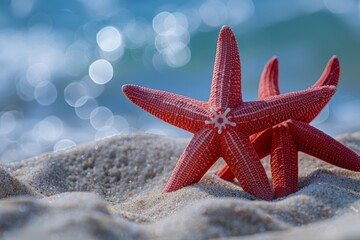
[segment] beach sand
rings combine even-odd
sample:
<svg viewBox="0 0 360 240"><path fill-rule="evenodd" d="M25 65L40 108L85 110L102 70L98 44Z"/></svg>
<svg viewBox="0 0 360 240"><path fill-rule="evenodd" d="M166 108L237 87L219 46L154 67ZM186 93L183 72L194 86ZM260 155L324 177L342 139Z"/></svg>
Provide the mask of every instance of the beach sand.
<svg viewBox="0 0 360 240"><path fill-rule="evenodd" d="M1 187L0 192L0 239L209 239L214 238L277 239L360 239L360 173L344 170L303 154L299 154L299 192L282 199L277 199L270 202L258 200L241 189L237 183L226 182L214 175L223 162L219 160L200 182L177 191L165 194L161 193L179 157L189 140L137 133L120 135L79 146L66 150L45 154L23 161L0 166ZM360 132L343 135L337 139L360 154ZM263 163L269 175L269 159L264 159Z"/></svg>

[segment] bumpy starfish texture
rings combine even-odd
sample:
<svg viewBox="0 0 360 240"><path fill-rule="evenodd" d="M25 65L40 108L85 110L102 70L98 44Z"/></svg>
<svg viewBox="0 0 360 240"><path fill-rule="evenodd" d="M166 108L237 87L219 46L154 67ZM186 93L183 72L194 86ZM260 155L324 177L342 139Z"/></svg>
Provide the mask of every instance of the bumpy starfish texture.
<svg viewBox="0 0 360 240"><path fill-rule="evenodd" d="M304 114L300 115L295 118L276 125L257 134L252 135L250 139L260 159L271 153L271 167L275 197L283 197L288 195L297 191L298 187L298 151L304 152L337 166L354 171L360 171L360 156L332 138L319 130L307 124L314 119L325 105L327 103L323 102L318 105L318 107L310 110ZM274 57L265 67L260 81L259 90L259 99L265 99L271 96L280 94L278 83L278 60ZM337 86L339 78L339 60L334 56L329 61L322 75L312 88L329 85ZM219 176L231 181L234 177L229 167L225 165L218 173Z"/></svg>
<svg viewBox="0 0 360 240"><path fill-rule="evenodd" d="M149 113L173 125L193 133L193 137L178 161L163 192L171 192L199 181L207 171L219 158L223 157L244 190L262 199L269 200L273 199L273 193L265 171L250 141L249 136L272 126L316 107L318 102L327 102L334 93L334 88L329 86L275 96L259 101L243 102L241 90L241 70L239 53L235 36L229 27L223 27L219 35L211 89L209 101L205 102L167 92L131 85L126 85L121 89L131 101Z"/></svg>

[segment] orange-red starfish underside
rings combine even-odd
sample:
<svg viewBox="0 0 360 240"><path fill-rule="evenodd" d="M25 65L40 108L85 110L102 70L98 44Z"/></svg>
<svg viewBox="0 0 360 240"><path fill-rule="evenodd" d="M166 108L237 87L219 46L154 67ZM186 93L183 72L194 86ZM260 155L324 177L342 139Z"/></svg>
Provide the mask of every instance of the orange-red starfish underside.
<svg viewBox="0 0 360 240"><path fill-rule="evenodd" d="M241 70L239 53L235 36L229 27L223 27L220 31L217 48L210 97L208 103L180 95L133 85L126 85L121 89L131 101L149 113L173 125L193 133L193 137L181 156L163 192L171 192L199 181L210 167L222 156L244 190L262 199L269 200L273 199L273 193L264 169L248 137L288 119L295 118L309 111L314 111L328 102L335 91L335 86L323 86L296 92L273 96L257 101L246 102L242 101L241 82Z"/></svg>
<svg viewBox="0 0 360 240"><path fill-rule="evenodd" d="M298 187L298 151L301 151L337 166L354 171L360 171L360 156L334 139L317 129L308 124L316 117L325 105L325 104L316 109L314 109L303 114L294 119L283 122L250 137L252 143L260 159L271 154L271 168L275 197L284 197L297 191ZM263 99L280 94L278 83L278 59L272 58L265 67L260 80L259 91L259 99ZM337 86L339 79L340 68L338 59L335 56L331 58L319 80L311 88L329 85ZM231 181L234 177L229 167L225 164L218 174L221 178Z"/></svg>

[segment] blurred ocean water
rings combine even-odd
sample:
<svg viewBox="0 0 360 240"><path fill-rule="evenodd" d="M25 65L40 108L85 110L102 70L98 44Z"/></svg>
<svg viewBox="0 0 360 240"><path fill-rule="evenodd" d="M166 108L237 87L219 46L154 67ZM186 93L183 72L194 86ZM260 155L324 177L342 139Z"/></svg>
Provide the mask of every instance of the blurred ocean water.
<svg viewBox="0 0 360 240"><path fill-rule="evenodd" d="M208 98L218 32L222 25L230 25L237 36L242 63L243 91L244 100L256 100L258 83L263 66L274 54L280 58L280 85L282 93L307 88L318 79L331 55L338 55L341 65L341 78L337 92L329 104L312 124L333 136L350 131L360 130L360 0L322 0L270 1L240 0L164 1L75 0L71 1L5 0L0 3L0 161L7 162L24 159L46 151L58 150L78 144L124 132L141 131L165 135L187 137L188 133L160 121L139 109L128 101L121 92L121 85L131 83L173 92L203 100Z"/></svg>

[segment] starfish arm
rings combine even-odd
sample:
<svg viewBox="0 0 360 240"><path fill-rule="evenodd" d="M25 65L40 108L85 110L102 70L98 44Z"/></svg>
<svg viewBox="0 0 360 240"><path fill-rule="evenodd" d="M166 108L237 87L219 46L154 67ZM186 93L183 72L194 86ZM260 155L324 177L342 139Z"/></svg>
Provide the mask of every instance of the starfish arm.
<svg viewBox="0 0 360 240"><path fill-rule="evenodd" d="M330 85L337 87L340 75L340 67L338 58L334 55L329 61L322 74L318 81L310 88L313 88ZM295 119L301 121L308 123L310 123L321 111L324 108L328 101L320 105L316 108L311 111L308 111L307 113L300 116Z"/></svg>
<svg viewBox="0 0 360 240"><path fill-rule="evenodd" d="M251 143L260 159L264 158L265 157L270 154L271 148L272 130L273 129L269 128L259 133L255 134L250 137ZM234 179L234 175L228 165L225 163L222 168L218 171L217 175L221 178L228 181L232 181Z"/></svg>
<svg viewBox="0 0 360 240"><path fill-rule="evenodd" d="M187 97L163 91L151 89L133 85L124 85L122 88L123 91L130 100L141 108L160 119L173 125L193 133L198 131L203 126L209 115L206 109L207 103L189 98Z"/></svg>
<svg viewBox="0 0 360 240"><path fill-rule="evenodd" d="M288 124L291 132L298 148L298 150L313 156L317 158L339 167L354 171L360 171L360 156L356 153L331 137L319 130L313 127L306 123L301 122L292 120Z"/></svg>
<svg viewBox="0 0 360 240"><path fill-rule="evenodd" d="M239 53L237 43L234 35L231 29L225 26L220 31L216 53L216 56L214 68L210 97L209 99L210 107L216 110L224 111L228 108L232 108L239 105L242 101L241 88L241 70Z"/></svg>
<svg viewBox="0 0 360 240"><path fill-rule="evenodd" d="M227 166L226 162L220 169L217 173L216 175L220 177L222 179L228 181L232 181L235 177L230 168L228 164Z"/></svg>
<svg viewBox="0 0 360 240"><path fill-rule="evenodd" d="M328 62L322 74L318 80L312 87L317 87L329 85L337 86L338 84L340 73L340 64L338 59L337 56L333 56Z"/></svg>
<svg viewBox="0 0 360 240"><path fill-rule="evenodd" d="M248 192L259 198L266 200L273 200L273 195L271 187L265 171L257 155L248 138L248 137L239 135L236 131L232 129L225 132L222 138L222 143L221 141L223 158L230 168L239 182L244 191Z"/></svg>
<svg viewBox="0 0 360 240"><path fill-rule="evenodd" d="M273 128L273 133L271 145L271 169L273 181L274 192L275 198L284 197L297 191L298 189L298 155L296 146L294 141L289 133L288 125L284 124L279 124Z"/></svg>
<svg viewBox="0 0 360 240"><path fill-rule="evenodd" d="M274 56L265 66L260 79L258 94L258 99L260 99L261 100L271 96L279 95L280 93L278 82L279 75L278 66L278 59Z"/></svg>
<svg viewBox="0 0 360 240"><path fill-rule="evenodd" d="M197 183L220 156L219 143L216 138L218 133L206 128L204 128L196 133L182 154L174 169L168 182L163 191L164 192L170 192L175 191L190 184Z"/></svg>
<svg viewBox="0 0 360 240"><path fill-rule="evenodd" d="M249 137L254 148L260 159L264 158L265 157L270 154L271 150L271 147L270 147L272 139L273 132L272 128L269 128L259 133L257 133Z"/></svg>
<svg viewBox="0 0 360 240"><path fill-rule="evenodd" d="M273 96L261 101L249 102L244 103L238 108L234 110L231 120L236 123L236 128L248 136L277 124L283 121L294 118L314 109L328 101L334 93L337 87L332 86L325 86L321 87Z"/></svg>

